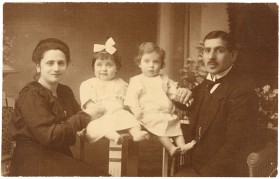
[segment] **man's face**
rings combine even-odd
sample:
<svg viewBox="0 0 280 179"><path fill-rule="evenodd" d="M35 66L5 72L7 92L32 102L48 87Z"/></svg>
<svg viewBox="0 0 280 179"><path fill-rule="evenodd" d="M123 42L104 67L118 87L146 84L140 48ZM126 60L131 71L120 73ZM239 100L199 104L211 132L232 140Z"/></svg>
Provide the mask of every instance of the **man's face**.
<svg viewBox="0 0 280 179"><path fill-rule="evenodd" d="M218 38L214 39L206 39L204 42L203 60L205 64L206 68L208 72L214 75L222 72L228 69L233 63L236 59L237 55L237 51L235 50L234 49L231 53L227 48L227 42L221 39L221 38Z"/></svg>

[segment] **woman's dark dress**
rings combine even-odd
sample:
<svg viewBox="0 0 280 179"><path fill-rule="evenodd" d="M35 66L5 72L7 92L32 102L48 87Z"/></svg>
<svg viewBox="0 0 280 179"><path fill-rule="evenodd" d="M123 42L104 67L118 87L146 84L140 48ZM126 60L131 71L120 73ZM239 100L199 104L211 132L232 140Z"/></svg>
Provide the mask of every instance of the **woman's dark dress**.
<svg viewBox="0 0 280 179"><path fill-rule="evenodd" d="M76 138L76 132L81 130L86 127L90 120L89 115L81 111L80 107L74 97L72 90L67 86L59 84L57 88L57 97L53 96L51 92L36 81L28 83L21 91L15 105L15 117L11 120L10 129L12 135L16 142L16 146L12 161L10 175L13 176L96 176L103 175L98 170L87 164L73 158L69 147L75 144Z"/></svg>

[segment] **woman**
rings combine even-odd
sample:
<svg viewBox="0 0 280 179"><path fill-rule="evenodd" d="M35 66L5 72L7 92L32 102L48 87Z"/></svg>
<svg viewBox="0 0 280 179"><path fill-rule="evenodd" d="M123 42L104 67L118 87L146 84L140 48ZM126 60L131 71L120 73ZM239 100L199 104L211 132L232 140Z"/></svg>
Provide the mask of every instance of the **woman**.
<svg viewBox="0 0 280 179"><path fill-rule="evenodd" d="M89 109L83 112L74 97L72 90L68 87L59 83L62 79L70 62L70 54L68 46L63 42L57 39L49 38L39 42L33 53L32 61L36 64L36 69L39 77L38 81L34 81L27 84L21 91L15 105L15 116L11 121L10 129L13 137L17 142L12 161L10 175L13 176L94 176L105 175L87 164L73 158L69 146L75 144L76 137L76 133L86 127L89 122L99 116L98 108L93 109Z"/></svg>

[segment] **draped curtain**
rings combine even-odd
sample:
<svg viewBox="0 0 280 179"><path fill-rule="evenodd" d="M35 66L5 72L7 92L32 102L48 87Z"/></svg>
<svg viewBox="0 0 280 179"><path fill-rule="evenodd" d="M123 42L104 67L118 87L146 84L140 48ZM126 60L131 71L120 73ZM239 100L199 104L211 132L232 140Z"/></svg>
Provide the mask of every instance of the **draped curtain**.
<svg viewBox="0 0 280 179"><path fill-rule="evenodd" d="M236 39L240 46L240 51L238 60L237 64L243 68L245 72L254 77L257 86L262 86L268 84L277 87L278 75L278 8L276 4L254 3L228 3L228 9L230 32Z"/></svg>

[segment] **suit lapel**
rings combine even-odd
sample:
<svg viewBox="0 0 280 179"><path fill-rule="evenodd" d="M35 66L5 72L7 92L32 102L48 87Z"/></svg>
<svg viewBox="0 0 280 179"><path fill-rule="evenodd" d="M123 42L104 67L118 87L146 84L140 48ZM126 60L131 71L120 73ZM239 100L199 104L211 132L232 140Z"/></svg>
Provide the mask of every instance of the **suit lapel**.
<svg viewBox="0 0 280 179"><path fill-rule="evenodd" d="M201 132L201 138L203 135L208 129L211 124L214 120L218 111L219 111L222 106L221 106L226 97L230 87L231 81L232 81L234 77L234 73L236 73L235 68L232 68L230 72L225 76L223 81L212 94L212 98L210 102L208 107L210 108L209 111L206 122L203 124ZM205 93L206 93L208 89L207 88L206 83L202 83L200 87L201 87L198 91L195 97L195 101L197 101L197 103L193 109L193 111L191 117L192 121L191 126L192 131L195 130L197 122L198 115L199 115L202 102L204 99Z"/></svg>
<svg viewBox="0 0 280 179"><path fill-rule="evenodd" d="M208 108L209 110L207 114L209 115L205 117L208 119L206 120L205 121L201 129L201 138L203 135L208 129L211 124L216 118L215 118L217 113L220 109L222 104L223 104L224 99L226 96L227 91L228 93L228 88L229 86L227 82L223 82L225 83L220 84L216 90L211 94L212 96L211 100L209 103Z"/></svg>
<svg viewBox="0 0 280 179"><path fill-rule="evenodd" d="M191 121L190 126L191 132L192 134L195 129L195 127L197 123L197 119L199 114L202 102L204 98L205 94L207 91L207 87L205 82L203 82L197 90L195 96L194 95L195 100L194 101L193 108L191 109L191 113L190 117Z"/></svg>
<svg viewBox="0 0 280 179"><path fill-rule="evenodd" d="M233 67L227 75L225 76L223 81L218 87L211 95L212 95L212 100L209 106L211 107L207 117L207 120L202 127L201 136L206 132L211 124L214 120L215 118L217 113L222 106L223 102L227 96L227 94L231 85L230 85L233 80L234 80L235 74L236 73L237 73L236 69ZM198 115L199 115L202 102L207 91L207 84L204 82L199 85L199 87L195 92L194 97L195 99L190 117L191 121L190 127L191 131L191 134L195 134L193 133L196 128Z"/></svg>

